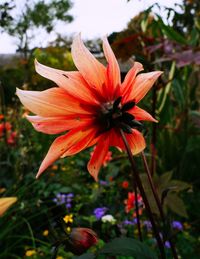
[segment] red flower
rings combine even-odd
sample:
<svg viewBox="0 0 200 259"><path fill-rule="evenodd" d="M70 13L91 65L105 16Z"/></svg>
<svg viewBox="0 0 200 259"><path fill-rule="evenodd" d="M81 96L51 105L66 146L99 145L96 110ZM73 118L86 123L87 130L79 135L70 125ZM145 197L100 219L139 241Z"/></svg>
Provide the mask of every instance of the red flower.
<svg viewBox="0 0 200 259"><path fill-rule="evenodd" d="M16 142L17 133L14 131L12 131L12 125L8 122L3 123L5 122L1 123L0 124L0 137L3 137L5 134L7 138L6 139L8 145L14 145Z"/></svg>
<svg viewBox="0 0 200 259"><path fill-rule="evenodd" d="M12 126L9 122L4 122L6 123L3 122L1 123L0 124L0 137L1 137L7 132L11 130Z"/></svg>
<svg viewBox="0 0 200 259"><path fill-rule="evenodd" d="M98 173L107 154L110 146L114 146L122 150L126 149L125 148L119 129L123 130L131 148L133 155L141 152L145 147L145 141L138 129L141 125L140 120L156 121L151 115L137 106L139 102L147 93L162 72L158 71L136 75L144 69L141 64L136 61L126 76L123 84L121 82L119 66L106 37L103 41L103 49L109 66L105 67L86 49L79 35L74 39L72 46L72 54L74 62L79 71L68 72L47 67L37 62L35 62L37 72L43 76L55 82L60 87L56 87L43 91L25 91L17 89L17 94L24 106L38 116L27 116L27 118L33 125L36 130L50 134L56 134L68 131L65 134L55 139L40 167L38 172L37 177L48 167L59 158L73 155L91 146L96 145L95 150L88 164L88 169L91 175L97 180L98 178Z"/></svg>
<svg viewBox="0 0 200 259"><path fill-rule="evenodd" d="M122 184L122 188L127 189L129 185L129 182L127 181L123 181Z"/></svg>
<svg viewBox="0 0 200 259"><path fill-rule="evenodd" d="M126 213L128 213L133 209L135 208L135 204L136 200L135 193L131 192L128 192L128 198L129 199L125 200L126 207L125 208ZM139 207L142 207L140 206L144 204L143 203L142 198L140 194L137 194L137 199ZM141 213L141 208L140 210L140 215Z"/></svg>
<svg viewBox="0 0 200 259"><path fill-rule="evenodd" d="M11 132L10 133L8 137L7 142L9 145L14 145L16 142L17 132L13 131Z"/></svg>
<svg viewBox="0 0 200 259"><path fill-rule="evenodd" d="M98 241L97 235L95 232L88 228L73 228L69 236L69 247L70 251L77 255L79 255L83 253L92 246L96 244Z"/></svg>

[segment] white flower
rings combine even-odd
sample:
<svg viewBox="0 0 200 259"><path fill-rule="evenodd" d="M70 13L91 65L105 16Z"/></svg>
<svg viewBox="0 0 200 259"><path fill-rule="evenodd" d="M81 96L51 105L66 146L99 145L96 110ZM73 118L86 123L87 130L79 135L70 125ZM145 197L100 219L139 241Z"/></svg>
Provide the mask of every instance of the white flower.
<svg viewBox="0 0 200 259"><path fill-rule="evenodd" d="M108 223L115 224L116 223L116 219L111 215L104 215L101 219L103 223L110 222Z"/></svg>

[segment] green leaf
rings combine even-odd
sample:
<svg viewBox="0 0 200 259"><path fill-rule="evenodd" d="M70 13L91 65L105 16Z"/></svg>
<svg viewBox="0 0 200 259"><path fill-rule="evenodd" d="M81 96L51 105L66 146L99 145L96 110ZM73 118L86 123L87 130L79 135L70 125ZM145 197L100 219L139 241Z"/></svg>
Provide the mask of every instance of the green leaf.
<svg viewBox="0 0 200 259"><path fill-rule="evenodd" d="M153 251L147 246L143 243L137 240L131 238L123 237L121 238L116 238L111 241L111 242L106 244L99 252L100 256L101 254L110 255L117 255L132 256L136 259L142 259L140 258L147 259L155 259L157 258Z"/></svg>
<svg viewBox="0 0 200 259"><path fill-rule="evenodd" d="M180 80L178 80L175 78L172 83L172 88L175 99L180 107L181 108L183 109L184 107L185 102L184 91L183 84L182 86Z"/></svg>
<svg viewBox="0 0 200 259"><path fill-rule="evenodd" d="M172 84L172 80L174 76L175 72L176 64L177 63L173 61L171 65L171 66L168 79L169 79L169 83L165 86L165 88L160 90L158 94L158 100L160 104L159 103L158 114L162 111L162 110L165 105L165 103L167 99L167 97L170 91Z"/></svg>
<svg viewBox="0 0 200 259"><path fill-rule="evenodd" d="M177 180L173 180L170 182L171 186L173 186L177 192L182 191L187 189L191 189L192 187L192 185L187 183L183 181Z"/></svg>
<svg viewBox="0 0 200 259"><path fill-rule="evenodd" d="M159 22L159 24L163 33L164 34L170 39L175 41L181 44L187 44L187 40L179 33L176 31L170 26L165 25L160 17Z"/></svg>
<svg viewBox="0 0 200 259"><path fill-rule="evenodd" d="M185 206L185 205L182 199L178 197L175 193L169 193L167 197L166 202L169 208L175 213L183 217L187 218L188 216Z"/></svg>
<svg viewBox="0 0 200 259"><path fill-rule="evenodd" d="M173 172L171 171L169 172L167 172L161 175L160 178L159 182L164 183L162 184L166 184L171 180Z"/></svg>

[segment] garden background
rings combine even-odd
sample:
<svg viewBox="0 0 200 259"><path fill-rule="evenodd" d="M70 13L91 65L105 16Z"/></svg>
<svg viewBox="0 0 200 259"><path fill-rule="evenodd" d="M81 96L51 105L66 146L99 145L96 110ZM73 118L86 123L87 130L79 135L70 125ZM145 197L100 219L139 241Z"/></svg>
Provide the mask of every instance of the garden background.
<svg viewBox="0 0 200 259"><path fill-rule="evenodd" d="M25 118L28 111L23 108L15 94L16 87L26 90L43 90L53 86L53 83L36 74L34 67L34 58L43 64L66 71L75 69L70 51L72 39L71 35L58 35L57 39L44 48L31 48L30 44L33 39L35 29L41 28L51 33L57 20L68 23L74 19L69 13L72 3L60 0L53 0L46 2L39 0L33 4L27 3L19 16L13 18L12 13L15 7L15 1L0 1L0 30L17 38L17 54L8 59L1 55L0 66L0 149L1 153L0 166L0 197L16 197L17 201L0 216L0 259L23 258L51 258L53 244L62 239L75 227L85 227L93 230L98 234L99 242L91 247L87 258L89 258L111 240L117 237L128 237L138 239L138 234L135 222L135 212L131 170L126 155L113 148L109 154L100 173L99 181L95 182L87 171L87 162L93 149L86 150L75 156L59 160L52 166L36 181L35 176L42 160L55 136L36 132ZM171 232L180 258L199 258L200 252L199 242L200 220L200 178L199 174L200 166L200 27L200 2L196 0L183 0L182 4L171 8L162 8L165 18L160 16L159 2L131 19L124 30L108 35L108 39L119 62L123 79L131 65L132 59L142 63L146 72L157 70L165 72L142 102L141 107L150 112L160 123L145 123L145 136L147 143L145 152L158 193L163 202L164 211L171 226ZM151 227L145 212L145 208L140 200L141 219L144 242L153 251L157 250ZM159 214L146 178L141 157L136 155L135 159L152 208L159 223ZM101 62L105 62L100 39L94 39L85 43L88 48ZM58 252L57 259L74 257L74 250L62 246ZM127 254L119 255L114 258L151 258L144 255L139 257ZM167 258L173 258L167 241L165 245ZM105 258L101 255L97 258Z"/></svg>

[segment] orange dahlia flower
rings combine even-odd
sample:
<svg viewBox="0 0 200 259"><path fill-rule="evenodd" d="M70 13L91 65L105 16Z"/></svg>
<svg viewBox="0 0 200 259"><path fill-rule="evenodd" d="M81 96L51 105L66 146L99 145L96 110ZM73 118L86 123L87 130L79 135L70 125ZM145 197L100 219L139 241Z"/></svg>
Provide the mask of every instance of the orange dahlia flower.
<svg viewBox="0 0 200 259"><path fill-rule="evenodd" d="M156 122L156 120L148 113L137 106L139 102L147 93L162 72L160 71L137 74L143 70L142 64L135 62L122 83L121 81L119 65L111 48L106 38L103 39L103 49L108 63L107 67L100 63L89 51L84 45L79 35L73 40L72 49L72 56L78 71L73 71L69 72L51 68L43 65L36 61L35 62L36 71L42 76L55 82L59 86L43 91L24 91L17 88L17 94L24 106L37 116L26 116L36 130L49 134L56 134L68 131L64 135L57 137L52 144L37 173L37 178L48 167L59 158L73 155L89 147L96 145L95 150L88 164L88 172L97 180L99 171L110 146L114 146L122 150L126 149L120 134L121 128L124 132L133 154L141 152L145 147L145 141L142 135L138 129L141 125L140 121L144 120Z"/></svg>

